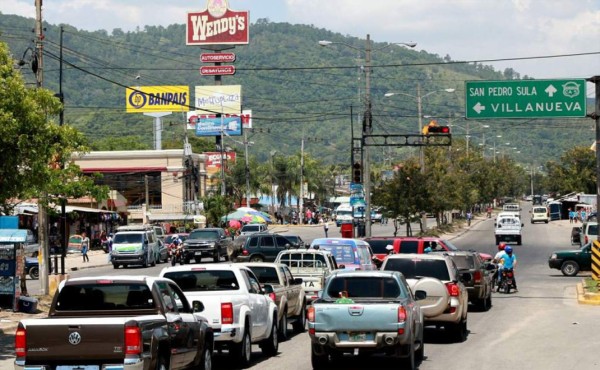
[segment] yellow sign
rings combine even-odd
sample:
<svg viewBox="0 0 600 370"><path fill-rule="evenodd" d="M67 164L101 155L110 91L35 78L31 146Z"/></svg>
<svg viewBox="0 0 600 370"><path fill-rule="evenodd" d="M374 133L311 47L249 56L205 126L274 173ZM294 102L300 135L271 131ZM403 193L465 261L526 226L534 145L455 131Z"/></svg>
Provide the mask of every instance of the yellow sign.
<svg viewBox="0 0 600 370"><path fill-rule="evenodd" d="M143 86L134 88L130 87L126 88L126 112L131 113L173 112L178 112L189 111L190 99L189 86Z"/></svg>
<svg viewBox="0 0 600 370"><path fill-rule="evenodd" d="M198 114L216 114L220 113L241 115L241 85L214 85L210 86L195 86L195 106Z"/></svg>

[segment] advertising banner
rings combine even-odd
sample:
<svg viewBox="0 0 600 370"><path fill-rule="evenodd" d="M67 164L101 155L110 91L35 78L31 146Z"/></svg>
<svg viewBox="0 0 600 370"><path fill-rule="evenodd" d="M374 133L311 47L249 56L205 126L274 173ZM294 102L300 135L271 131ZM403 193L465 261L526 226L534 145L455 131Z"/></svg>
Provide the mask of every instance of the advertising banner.
<svg viewBox="0 0 600 370"><path fill-rule="evenodd" d="M206 155L206 169L207 179L206 181L207 187L211 188L216 187L220 180L221 158L221 152L206 152L202 154ZM226 168L230 166L235 163L236 157L236 152L224 152L223 155L226 164Z"/></svg>
<svg viewBox="0 0 600 370"><path fill-rule="evenodd" d="M220 136L222 130L224 135L233 136L241 136L242 134L241 117L236 117L210 118L198 119L195 126L195 133L197 137L216 136Z"/></svg>
<svg viewBox="0 0 600 370"><path fill-rule="evenodd" d="M196 131L196 124L198 120L207 119L213 119L217 116L213 114L208 115L204 114L200 114L196 111L188 111L187 114L187 129ZM243 110L241 115L225 115L225 117L235 117L239 116L241 119L242 129L252 129L252 110Z"/></svg>
<svg viewBox="0 0 600 370"><path fill-rule="evenodd" d="M189 111L189 106L191 102L189 90L189 86L144 86L140 87L130 87L126 88L126 113L144 113L167 112L180 112Z"/></svg>
<svg viewBox="0 0 600 370"><path fill-rule="evenodd" d="M231 115L239 115L241 112L241 85L215 85L211 86L195 86L195 103L196 111L202 114L214 114L221 113Z"/></svg>
<svg viewBox="0 0 600 370"><path fill-rule="evenodd" d="M186 44L203 46L208 45L241 45L249 43L249 28L250 24L248 11L236 11L229 9L228 0L208 0L206 8L201 11L192 11L187 13L186 30Z"/></svg>

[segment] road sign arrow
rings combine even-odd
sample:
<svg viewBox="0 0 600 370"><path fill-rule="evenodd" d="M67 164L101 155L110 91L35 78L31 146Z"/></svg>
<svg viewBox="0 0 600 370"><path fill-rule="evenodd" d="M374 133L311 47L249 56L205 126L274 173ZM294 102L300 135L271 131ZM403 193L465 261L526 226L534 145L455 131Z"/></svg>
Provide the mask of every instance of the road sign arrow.
<svg viewBox="0 0 600 370"><path fill-rule="evenodd" d="M479 102L477 102L477 103L473 108L476 112L476 113L480 114L482 111L486 109L486 107Z"/></svg>
<svg viewBox="0 0 600 370"><path fill-rule="evenodd" d="M553 95L558 91L551 83L544 91L550 96L548 97L553 97Z"/></svg>

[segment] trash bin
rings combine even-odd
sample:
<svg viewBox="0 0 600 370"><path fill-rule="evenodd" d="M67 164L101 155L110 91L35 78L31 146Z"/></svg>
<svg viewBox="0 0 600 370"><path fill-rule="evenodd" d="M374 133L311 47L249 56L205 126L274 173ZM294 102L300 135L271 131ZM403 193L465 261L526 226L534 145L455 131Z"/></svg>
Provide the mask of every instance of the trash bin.
<svg viewBox="0 0 600 370"><path fill-rule="evenodd" d="M27 313L35 313L37 312L37 308L38 300L35 298L24 296L20 296L22 297L19 297L18 307L18 311L20 312Z"/></svg>
<svg viewBox="0 0 600 370"><path fill-rule="evenodd" d="M344 238L353 238L354 225L351 223L342 223L340 229L341 237Z"/></svg>

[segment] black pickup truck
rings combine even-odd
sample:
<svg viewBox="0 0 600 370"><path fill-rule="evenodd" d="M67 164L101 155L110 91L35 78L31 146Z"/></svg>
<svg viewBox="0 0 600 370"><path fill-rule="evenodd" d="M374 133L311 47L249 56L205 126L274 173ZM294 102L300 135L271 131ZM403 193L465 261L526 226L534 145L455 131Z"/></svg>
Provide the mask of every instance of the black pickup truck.
<svg viewBox="0 0 600 370"><path fill-rule="evenodd" d="M214 262L219 262L222 256L227 260L228 258L228 249L232 243L231 238L226 236L224 230L220 228L205 228L201 229L196 229L191 232L183 243L185 264L189 264L192 259L197 263L201 262L202 257L212 257Z"/></svg>
<svg viewBox="0 0 600 370"><path fill-rule="evenodd" d="M19 322L15 336L15 370L34 369L186 369L210 369L212 365L213 333L206 321L198 312L203 310L202 302L196 301L190 304L178 286L170 279L143 276L95 277L75 278L61 282L46 318L26 319Z"/></svg>

